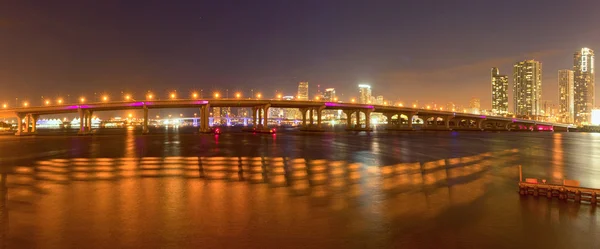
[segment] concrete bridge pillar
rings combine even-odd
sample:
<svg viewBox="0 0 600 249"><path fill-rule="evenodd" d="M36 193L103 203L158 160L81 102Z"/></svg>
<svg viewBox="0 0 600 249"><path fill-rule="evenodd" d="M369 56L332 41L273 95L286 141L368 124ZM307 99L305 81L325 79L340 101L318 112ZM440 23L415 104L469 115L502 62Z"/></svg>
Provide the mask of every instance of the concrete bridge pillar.
<svg viewBox="0 0 600 249"><path fill-rule="evenodd" d="M310 125L308 126L312 127L314 124L314 108L310 108L309 111L309 113Z"/></svg>
<svg viewBox="0 0 600 249"><path fill-rule="evenodd" d="M321 107L319 107L315 108L317 112L317 127L318 129L322 129L322 112L325 107L323 106Z"/></svg>
<svg viewBox="0 0 600 249"><path fill-rule="evenodd" d="M476 126L475 128L479 130L483 130L483 121L484 123L485 119L476 119L475 122L475 126Z"/></svg>
<svg viewBox="0 0 600 249"><path fill-rule="evenodd" d="M270 107L270 105L266 105L262 107L264 114L263 127L264 129L268 129L268 111Z"/></svg>
<svg viewBox="0 0 600 249"><path fill-rule="evenodd" d="M409 129L413 129L413 122L414 114L410 113L409 114L405 114L407 117L407 121L408 127Z"/></svg>
<svg viewBox="0 0 600 249"><path fill-rule="evenodd" d="M364 111L365 115L365 128L368 132L371 128L370 127L370 115L372 111L371 109L368 109Z"/></svg>
<svg viewBox="0 0 600 249"><path fill-rule="evenodd" d="M305 108L299 108L300 111L302 115L302 127L305 128L307 127L306 120L307 122L307 109Z"/></svg>
<svg viewBox="0 0 600 249"><path fill-rule="evenodd" d="M200 119L201 117L200 126L200 130L198 130L202 133L209 133L211 132L209 124L210 110L210 104L205 104L207 105L202 106L200 110ZM253 110L254 111L254 107ZM254 116L254 112L253 113Z"/></svg>
<svg viewBox="0 0 600 249"><path fill-rule="evenodd" d="M32 120L31 133L37 133L37 122L39 118L39 115L35 114L30 114Z"/></svg>
<svg viewBox="0 0 600 249"><path fill-rule="evenodd" d="M352 119L351 114L352 116L353 111L349 110L344 110L342 111L346 114L347 120L347 125L346 130L348 130L352 128Z"/></svg>
<svg viewBox="0 0 600 249"><path fill-rule="evenodd" d="M17 132L14 134L18 136L25 135L26 135L26 132L24 131L25 127L23 123L25 118L28 116L26 114L18 113L17 114Z"/></svg>
<svg viewBox="0 0 600 249"><path fill-rule="evenodd" d="M148 134L149 133L148 124L148 108L145 106L144 105L143 112L144 110L143 129L142 133L144 134Z"/></svg>
<svg viewBox="0 0 600 249"><path fill-rule="evenodd" d="M79 124L80 122L78 134L80 135L85 134L85 111L81 109L78 110L79 118Z"/></svg>
<svg viewBox="0 0 600 249"><path fill-rule="evenodd" d="M419 116L422 120L423 121L422 128L427 128L428 126L428 122L429 116L423 115L424 116Z"/></svg>
<svg viewBox="0 0 600 249"><path fill-rule="evenodd" d="M86 110L85 121L86 128L86 132L91 132L92 128L92 119L93 111L89 110Z"/></svg>
<svg viewBox="0 0 600 249"><path fill-rule="evenodd" d="M451 130L450 125L450 120L454 117L452 116L446 116L443 121L444 123L444 128L447 130Z"/></svg>
<svg viewBox="0 0 600 249"><path fill-rule="evenodd" d="M358 129L362 128L361 127L360 122L360 110L355 110L356 116L355 114L356 120L356 126L353 128Z"/></svg>
<svg viewBox="0 0 600 249"><path fill-rule="evenodd" d="M257 122L258 115L257 110L259 108L255 107L252 107L252 116L253 124L253 128L257 128L258 123Z"/></svg>
<svg viewBox="0 0 600 249"><path fill-rule="evenodd" d="M399 126L401 122L400 117L401 119L399 112L398 114L394 113L383 113L387 120L387 129L390 129L399 128ZM394 115L398 115L398 124L394 125L392 123L392 118Z"/></svg>

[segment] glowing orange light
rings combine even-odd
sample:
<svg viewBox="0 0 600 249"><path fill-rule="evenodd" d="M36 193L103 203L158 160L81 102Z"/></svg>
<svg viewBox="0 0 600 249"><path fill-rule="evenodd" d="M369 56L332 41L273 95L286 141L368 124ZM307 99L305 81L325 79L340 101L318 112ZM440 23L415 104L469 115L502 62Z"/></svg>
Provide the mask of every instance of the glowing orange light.
<svg viewBox="0 0 600 249"><path fill-rule="evenodd" d="M148 101L149 100L153 99L153 94L148 94L147 97Z"/></svg>
<svg viewBox="0 0 600 249"><path fill-rule="evenodd" d="M218 93L214 93L214 98L219 98L220 94Z"/></svg>
<svg viewBox="0 0 600 249"><path fill-rule="evenodd" d="M353 97L351 100L352 103L355 103L355 99Z"/></svg>
<svg viewBox="0 0 600 249"><path fill-rule="evenodd" d="M7 104L3 104L3 108L7 108L9 106Z"/></svg>
<svg viewBox="0 0 600 249"><path fill-rule="evenodd" d="M80 100L81 103L84 103L85 102L85 98L83 97L81 97Z"/></svg>
<svg viewBox="0 0 600 249"><path fill-rule="evenodd" d="M235 94L236 98L240 98L241 96L241 94L239 93L237 93Z"/></svg>
<svg viewBox="0 0 600 249"><path fill-rule="evenodd" d="M58 102L57 100L58 104L62 104L63 100L62 99L58 99Z"/></svg>
<svg viewBox="0 0 600 249"><path fill-rule="evenodd" d="M192 95L193 98L197 98L198 96L198 94L194 92Z"/></svg>
<svg viewBox="0 0 600 249"><path fill-rule="evenodd" d="M282 97L281 93L280 95L279 93L277 96L278 99L281 99Z"/></svg>
<svg viewBox="0 0 600 249"><path fill-rule="evenodd" d="M49 99L48 101L47 99L45 102L46 105L49 105L50 103Z"/></svg>
<svg viewBox="0 0 600 249"><path fill-rule="evenodd" d="M129 95L125 95L125 100L129 101L131 98L131 96Z"/></svg>
<svg viewBox="0 0 600 249"><path fill-rule="evenodd" d="M171 99L175 99L176 95L175 93L171 93L170 96Z"/></svg>
<svg viewBox="0 0 600 249"><path fill-rule="evenodd" d="M262 95L259 93L257 94L257 98L259 98L260 99Z"/></svg>
<svg viewBox="0 0 600 249"><path fill-rule="evenodd" d="M108 101L108 96L103 96L103 100L104 102Z"/></svg>
<svg viewBox="0 0 600 249"><path fill-rule="evenodd" d="M29 106L28 105L28 102L24 102L23 105L25 107Z"/></svg>

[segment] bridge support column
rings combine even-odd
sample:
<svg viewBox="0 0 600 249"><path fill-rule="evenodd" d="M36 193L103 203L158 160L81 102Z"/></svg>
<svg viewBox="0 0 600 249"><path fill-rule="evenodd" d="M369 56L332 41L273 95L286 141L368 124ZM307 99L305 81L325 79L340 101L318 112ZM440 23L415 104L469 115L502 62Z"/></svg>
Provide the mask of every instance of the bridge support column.
<svg viewBox="0 0 600 249"><path fill-rule="evenodd" d="M268 130L268 111L270 107L270 105L266 105L262 108L264 113L263 128L263 129Z"/></svg>
<svg viewBox="0 0 600 249"><path fill-rule="evenodd" d="M257 121L258 114L257 113L257 109L258 108L254 107L253 106L252 111L253 128L256 129L258 124Z"/></svg>
<svg viewBox="0 0 600 249"><path fill-rule="evenodd" d="M413 119L415 115L411 113L412 114L406 114L407 118L408 129L409 128L411 130L413 130Z"/></svg>
<svg viewBox="0 0 600 249"><path fill-rule="evenodd" d="M367 131L371 131L370 123L371 119L370 121L370 115L372 111L371 109L368 109L364 111L365 115L365 130Z"/></svg>
<svg viewBox="0 0 600 249"><path fill-rule="evenodd" d="M322 112L325 107L323 106L321 107L315 108L317 111L317 129L320 130L322 129Z"/></svg>
<svg viewBox="0 0 600 249"><path fill-rule="evenodd" d="M356 130L361 128L360 121L360 110L355 110L356 116L355 114L356 118L356 126L353 128Z"/></svg>
<svg viewBox="0 0 600 249"><path fill-rule="evenodd" d="M86 110L86 128L87 126L86 130L88 134L91 134L92 128L92 121L93 111L89 110Z"/></svg>
<svg viewBox="0 0 600 249"><path fill-rule="evenodd" d="M17 113L17 132L14 134L18 136L27 135L27 134L25 131L24 118L25 120L28 115L19 113Z"/></svg>
<svg viewBox="0 0 600 249"><path fill-rule="evenodd" d="M144 134L148 134L149 133L148 126L148 109L145 105L143 109L144 112L143 129L142 133Z"/></svg>
<svg viewBox="0 0 600 249"><path fill-rule="evenodd" d="M401 120L401 114L389 113L383 113L387 120L387 124L386 129L389 130L394 130L400 128ZM394 115L398 115L398 124L394 125L393 123L392 125L392 118Z"/></svg>
<svg viewBox="0 0 600 249"><path fill-rule="evenodd" d="M311 129L314 124L314 108L310 108L309 111L309 118L310 122L309 127L311 127Z"/></svg>
<svg viewBox="0 0 600 249"><path fill-rule="evenodd" d="M347 120L346 118L347 123L346 124L346 128L344 129L348 130L351 130L352 128L352 115L353 111L351 110L344 110L342 111L346 114Z"/></svg>
<svg viewBox="0 0 600 249"><path fill-rule="evenodd" d="M200 110L201 115L200 116L201 121L200 122L200 128L199 132L202 133L210 133L211 131L209 126L210 108L210 104L205 104L207 105L202 106Z"/></svg>
<svg viewBox="0 0 600 249"><path fill-rule="evenodd" d="M80 127L79 128L78 135L82 135L85 134L85 110L80 109L78 110Z"/></svg>
<svg viewBox="0 0 600 249"><path fill-rule="evenodd" d="M479 130L483 130L483 121L484 123L485 119L477 119L476 122L476 128Z"/></svg>
<svg viewBox="0 0 600 249"><path fill-rule="evenodd" d="M39 118L39 115L34 114L30 114L32 123L31 126L32 124L31 128L31 132L32 134L36 134L37 132L37 122Z"/></svg>
<svg viewBox="0 0 600 249"><path fill-rule="evenodd" d="M300 111L302 115L302 128L306 128L307 126L306 127L307 115L306 116L307 109L305 108L299 108Z"/></svg>

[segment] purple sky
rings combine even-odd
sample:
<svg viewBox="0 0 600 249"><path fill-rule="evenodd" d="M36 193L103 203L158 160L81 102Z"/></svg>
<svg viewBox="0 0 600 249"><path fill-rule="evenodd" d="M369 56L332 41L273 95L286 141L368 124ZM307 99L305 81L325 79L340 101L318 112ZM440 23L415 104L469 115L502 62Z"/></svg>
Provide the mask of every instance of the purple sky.
<svg viewBox="0 0 600 249"><path fill-rule="evenodd" d="M502 74L512 75L512 64L522 59L535 59L543 62L543 98L557 103L557 69L572 67L574 52L584 46L599 50L600 1L489 1L485 0L431 1L280 0L266 1L107 1L11 1L2 4L0 11L0 101L14 105L15 97L39 104L42 95L50 98L85 95L90 100L95 92L109 92L115 99L122 90L141 97L148 88L164 97L168 90L176 89L183 94L193 89L202 89L206 92L245 91L248 95L251 89L271 96L277 89L287 95L295 95L298 80L309 80L312 94L318 83L322 88L333 87L347 99L357 95L357 83L371 83L374 94L396 101L446 104L450 101L466 105L471 97L480 97L483 108L490 108L490 67L499 67Z"/></svg>

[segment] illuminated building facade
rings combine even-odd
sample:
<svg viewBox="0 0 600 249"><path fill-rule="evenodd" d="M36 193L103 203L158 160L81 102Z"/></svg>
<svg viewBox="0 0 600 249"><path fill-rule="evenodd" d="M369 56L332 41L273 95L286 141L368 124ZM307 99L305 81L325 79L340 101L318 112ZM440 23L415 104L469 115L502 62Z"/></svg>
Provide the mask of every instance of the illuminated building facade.
<svg viewBox="0 0 600 249"><path fill-rule="evenodd" d="M494 67L491 71L492 95L492 113L500 115L508 114L508 76L504 75L500 75L498 68Z"/></svg>
<svg viewBox="0 0 600 249"><path fill-rule="evenodd" d="M335 89L333 88L327 88L323 94L323 101L334 102L335 102L336 96Z"/></svg>
<svg viewBox="0 0 600 249"><path fill-rule="evenodd" d="M594 54L593 50L587 48L583 48L574 54L574 65L573 69L574 75L574 118L576 124L590 124L591 111L595 103L595 93Z"/></svg>
<svg viewBox="0 0 600 249"><path fill-rule="evenodd" d="M536 116L541 115L540 110L541 105L542 83L542 65L539 61L531 60L527 60L516 63L514 66L513 76L514 82L513 88L514 108L514 114L522 116Z"/></svg>
<svg viewBox="0 0 600 249"><path fill-rule="evenodd" d="M559 99L559 110L560 122L569 123L574 123L574 71L566 69L558 70L558 77Z"/></svg>
<svg viewBox="0 0 600 249"><path fill-rule="evenodd" d="M358 85L359 89L359 103L363 104L367 104L371 102L372 97L371 90L371 86L366 84L360 84Z"/></svg>
<svg viewBox="0 0 600 249"><path fill-rule="evenodd" d="M298 90L297 99L300 100L305 101L309 100L309 91L308 86L309 88L308 82L299 82L298 86Z"/></svg>

